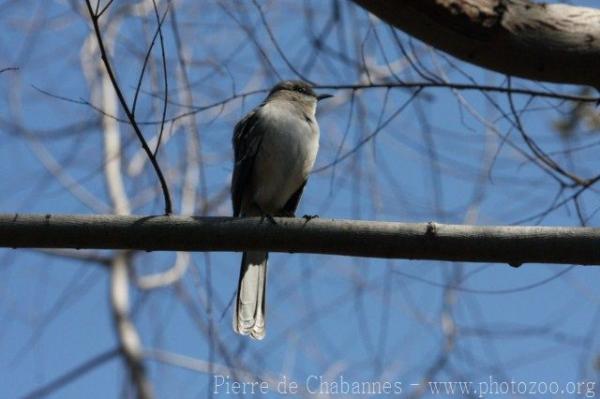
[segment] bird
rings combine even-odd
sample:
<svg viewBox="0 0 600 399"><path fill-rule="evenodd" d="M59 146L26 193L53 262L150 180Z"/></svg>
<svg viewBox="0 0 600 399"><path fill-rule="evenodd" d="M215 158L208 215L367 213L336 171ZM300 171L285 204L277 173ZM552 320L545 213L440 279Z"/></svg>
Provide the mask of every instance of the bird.
<svg viewBox="0 0 600 399"><path fill-rule="evenodd" d="M293 218L318 152L320 131L315 115L318 102L333 95L327 94L317 95L309 83L298 80L284 80L275 85L261 104L244 116L235 126L233 134L234 168L231 184L231 197L234 217L266 217L272 221L274 216ZM268 253L263 251L245 251L242 256L233 321L233 331L260 341L266 334L265 315L267 268Z"/></svg>

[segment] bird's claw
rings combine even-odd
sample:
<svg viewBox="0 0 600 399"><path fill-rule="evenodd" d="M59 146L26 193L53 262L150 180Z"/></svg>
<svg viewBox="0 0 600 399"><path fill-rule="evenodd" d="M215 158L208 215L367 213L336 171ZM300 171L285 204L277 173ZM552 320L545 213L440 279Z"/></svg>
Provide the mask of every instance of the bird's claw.
<svg viewBox="0 0 600 399"><path fill-rule="evenodd" d="M266 219L271 223L274 225L277 225L277 223L274 218L271 214L263 214L261 222L262 220L263 222L265 218Z"/></svg>

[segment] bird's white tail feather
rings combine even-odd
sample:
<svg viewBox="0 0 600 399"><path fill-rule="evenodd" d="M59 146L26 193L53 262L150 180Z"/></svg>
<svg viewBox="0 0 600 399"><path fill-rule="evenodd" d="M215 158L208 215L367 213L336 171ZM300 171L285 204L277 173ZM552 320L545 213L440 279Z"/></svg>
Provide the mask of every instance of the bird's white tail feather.
<svg viewBox="0 0 600 399"><path fill-rule="evenodd" d="M264 252L248 252L243 254L237 296L236 310L233 320L233 327L236 332L243 335L250 335L251 337L259 340L264 338L265 334L265 299L267 264L268 253Z"/></svg>

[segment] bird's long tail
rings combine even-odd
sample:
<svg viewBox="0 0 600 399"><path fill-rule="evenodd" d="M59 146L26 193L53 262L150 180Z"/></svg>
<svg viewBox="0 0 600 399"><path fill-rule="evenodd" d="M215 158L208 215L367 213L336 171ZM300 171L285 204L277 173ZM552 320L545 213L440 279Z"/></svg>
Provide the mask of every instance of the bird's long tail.
<svg viewBox="0 0 600 399"><path fill-rule="evenodd" d="M265 334L265 300L267 265L268 253L264 252L244 252L242 259L237 296L236 309L233 320L233 328L236 333L243 335L249 335L253 338L259 340L264 338Z"/></svg>

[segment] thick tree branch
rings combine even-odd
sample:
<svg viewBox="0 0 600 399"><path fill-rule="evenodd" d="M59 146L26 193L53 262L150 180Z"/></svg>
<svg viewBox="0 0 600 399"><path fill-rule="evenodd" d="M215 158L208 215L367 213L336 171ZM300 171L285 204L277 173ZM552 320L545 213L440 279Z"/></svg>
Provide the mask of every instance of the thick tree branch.
<svg viewBox="0 0 600 399"><path fill-rule="evenodd" d="M492 262L507 263L515 266L525 263L543 263L600 265L600 229L592 228L566 227L445 225L432 223L408 224L404 223L319 219L307 221L302 218L275 218L277 224L258 218L245 219L208 217L144 216L30 215L0 214L0 247L25 248L90 248L146 250L151 251L225 251L266 250L273 252L298 252L369 257L419 259L474 262Z"/></svg>
<svg viewBox="0 0 600 399"><path fill-rule="evenodd" d="M600 89L600 76L597 72L600 68L600 10L563 4L537 4L527 0L353 0L358 4L383 20L413 36L443 51L476 65L503 73L529 79L561 83L589 85Z"/></svg>

